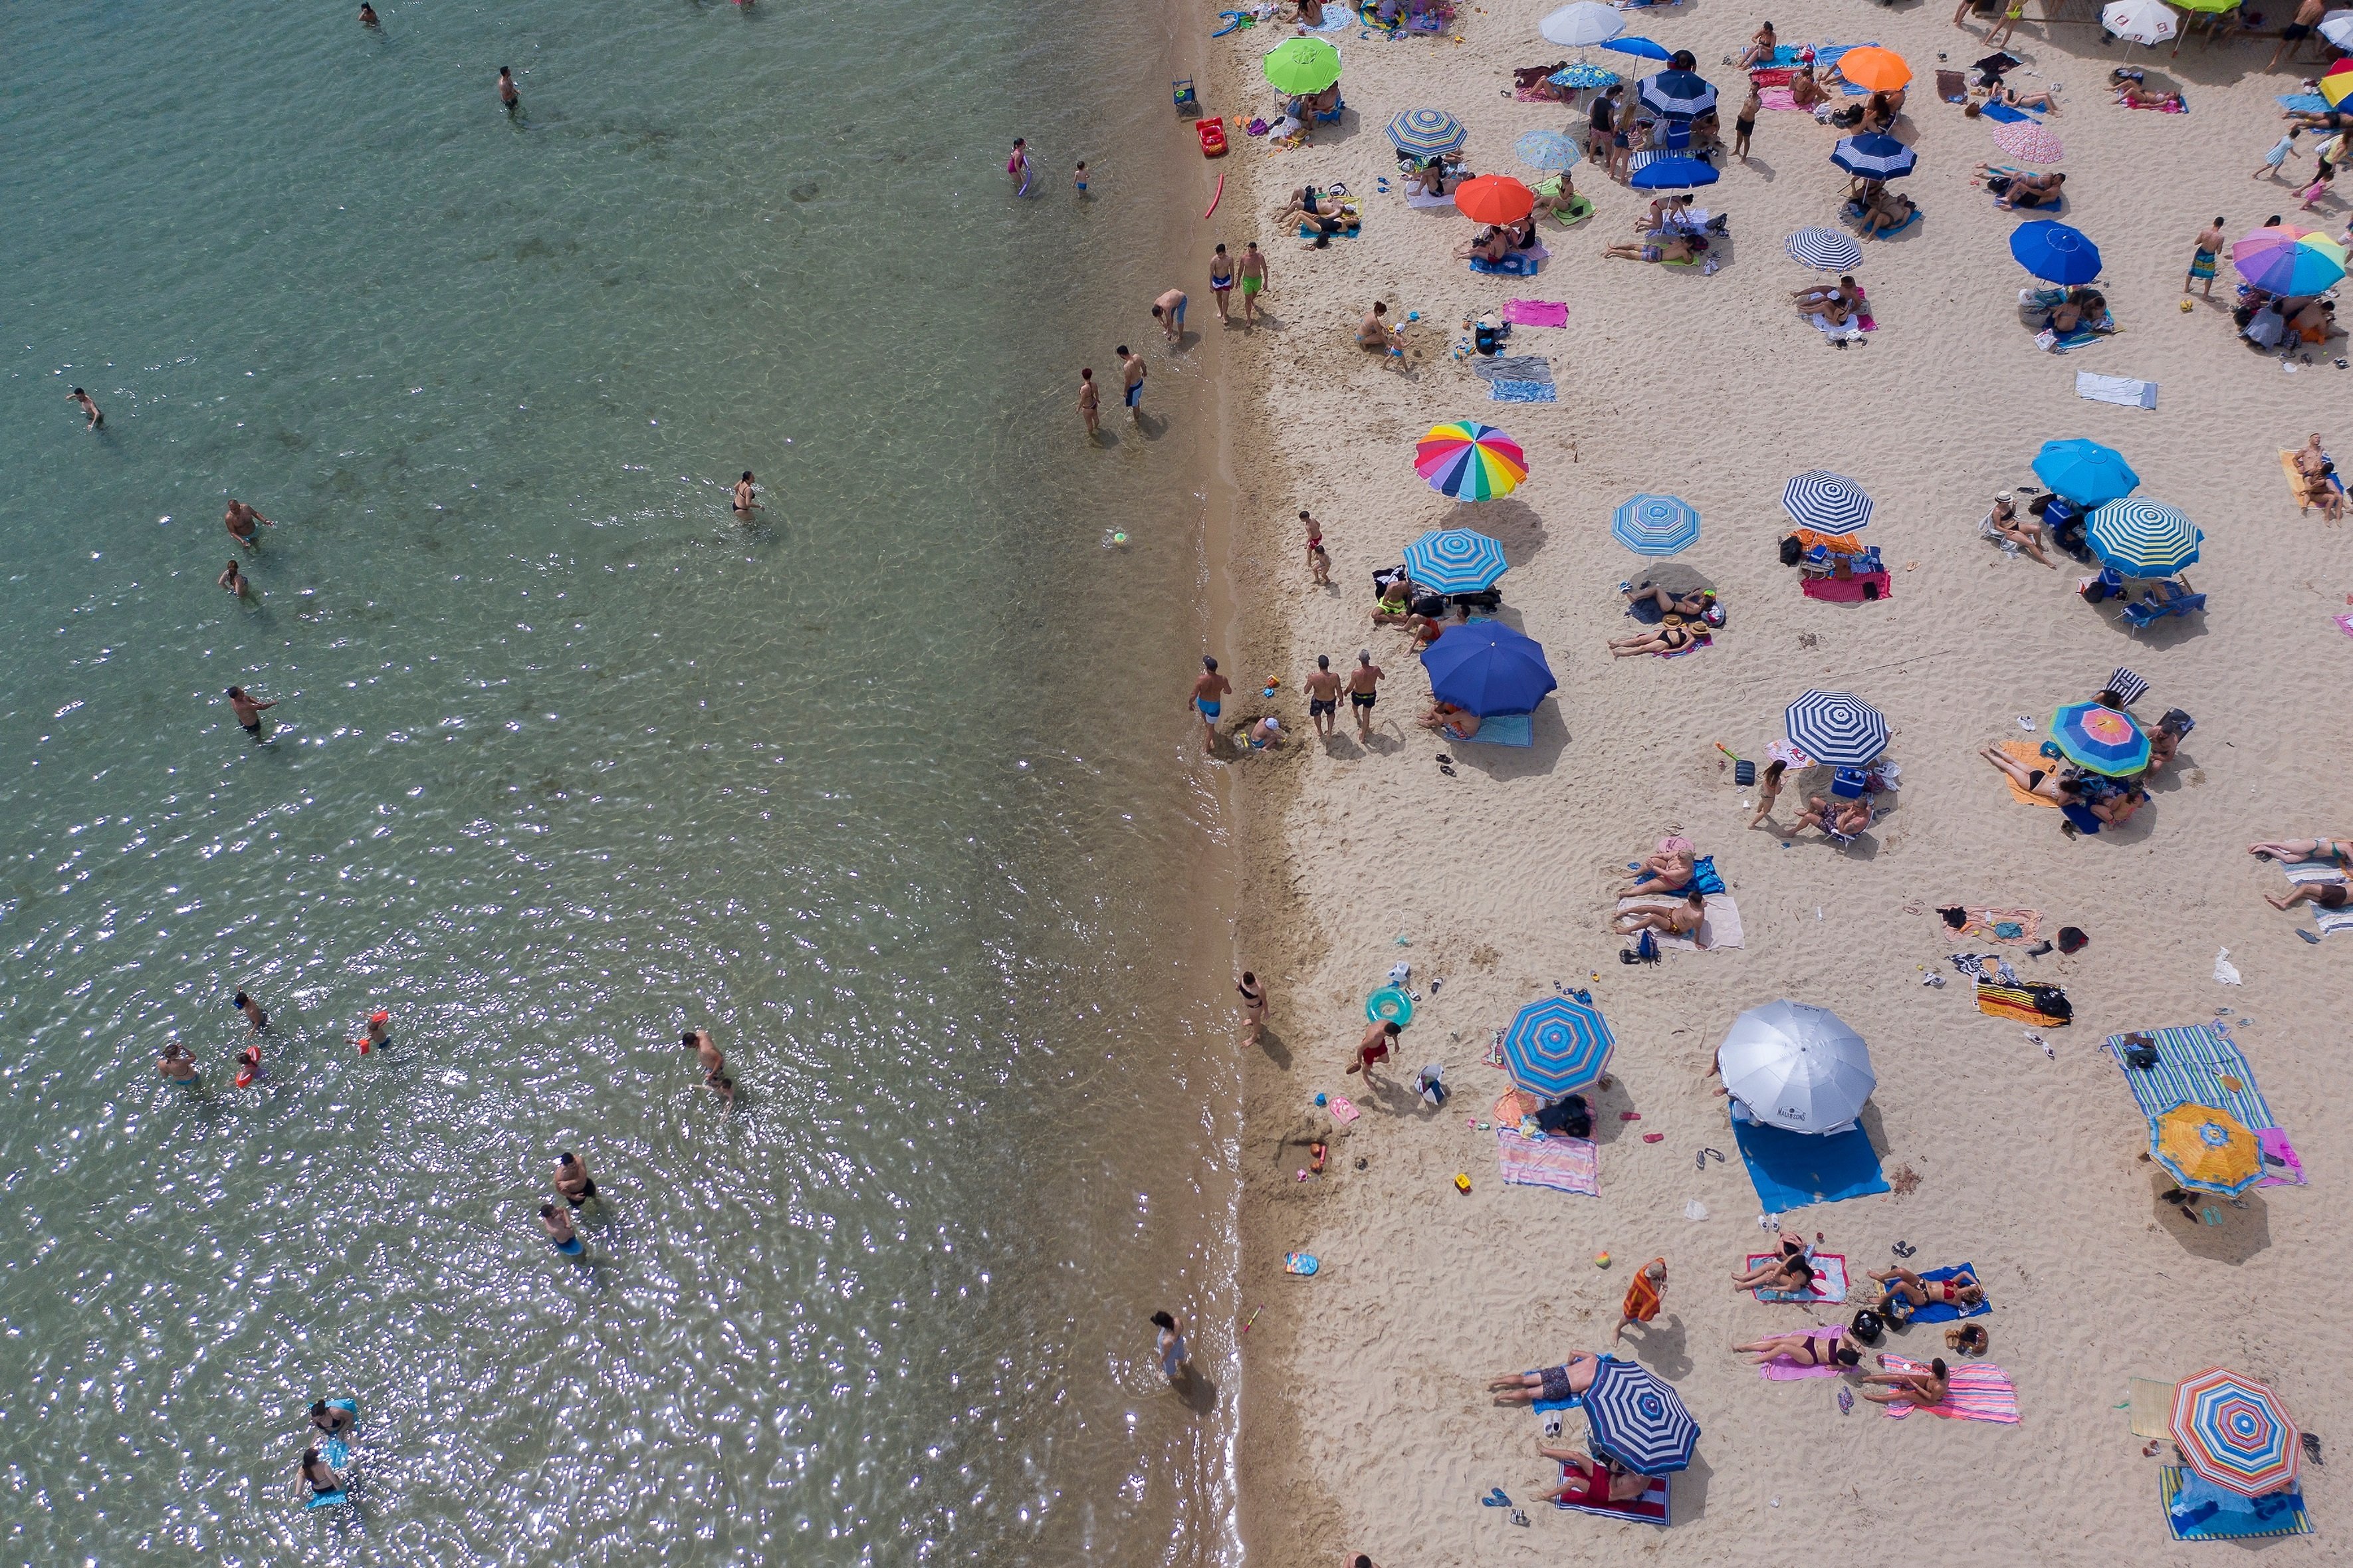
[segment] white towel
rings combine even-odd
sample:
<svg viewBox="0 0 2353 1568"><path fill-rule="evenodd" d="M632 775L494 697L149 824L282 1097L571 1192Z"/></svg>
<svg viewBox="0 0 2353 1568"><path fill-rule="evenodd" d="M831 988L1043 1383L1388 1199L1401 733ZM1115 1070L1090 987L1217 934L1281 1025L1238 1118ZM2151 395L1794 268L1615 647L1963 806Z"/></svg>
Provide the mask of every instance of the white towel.
<svg viewBox="0 0 2353 1568"><path fill-rule="evenodd" d="M1651 932L1661 947L1687 951L1711 951L1720 948L1739 948L1745 945L1745 932L1736 903L1728 894L1704 894L1703 917L1695 938L1658 931ZM1636 895L1620 899L1620 911L1633 908L1662 908L1676 901L1655 895Z"/></svg>
<svg viewBox="0 0 2353 1568"><path fill-rule="evenodd" d="M2076 390L2079 397L2120 405L2153 409L2157 406L2158 386L2156 383L2079 371L2076 377Z"/></svg>
<svg viewBox="0 0 2353 1568"><path fill-rule="evenodd" d="M1409 207L1425 209L1451 208L1456 205L1452 195L1432 195L1417 189L1407 197Z"/></svg>

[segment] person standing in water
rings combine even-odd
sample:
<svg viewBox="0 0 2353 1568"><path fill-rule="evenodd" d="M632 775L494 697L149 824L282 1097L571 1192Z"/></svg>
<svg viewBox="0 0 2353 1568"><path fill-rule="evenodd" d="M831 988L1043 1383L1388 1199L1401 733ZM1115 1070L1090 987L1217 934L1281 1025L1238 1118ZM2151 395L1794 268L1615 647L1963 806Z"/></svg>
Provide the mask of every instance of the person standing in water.
<svg viewBox="0 0 2353 1568"><path fill-rule="evenodd" d="M1342 689L1341 678L1330 670L1329 656L1318 654L1315 670L1307 676L1304 684L1310 705L1311 722L1318 737L1328 741L1336 733L1336 703Z"/></svg>
<svg viewBox="0 0 2353 1568"><path fill-rule="evenodd" d="M1161 321L1167 340L1173 343L1181 343L1187 297L1182 289L1169 289L1157 298L1150 310L1154 318Z"/></svg>
<svg viewBox="0 0 2353 1568"><path fill-rule="evenodd" d="M597 1188L585 1163L570 1151L559 1152L555 1163L554 1185L558 1194L564 1198L574 1211L579 1210L586 1201L597 1198Z"/></svg>
<svg viewBox="0 0 2353 1568"><path fill-rule="evenodd" d="M1088 437L1092 438L1099 434L1099 390L1093 381L1092 368L1082 368L1078 396L1078 405Z"/></svg>
<svg viewBox="0 0 2353 1568"><path fill-rule="evenodd" d="M86 429L95 431L103 426L103 415L83 388L78 386L71 389L69 396L87 416Z"/></svg>
<svg viewBox="0 0 2353 1568"><path fill-rule="evenodd" d="M1125 404L1131 414L1132 421L1140 424L1140 407L1146 371L1141 356L1133 353L1127 344L1118 345L1116 352L1122 362Z"/></svg>
<svg viewBox="0 0 2353 1568"><path fill-rule="evenodd" d="M518 114L520 108L520 94L509 67L501 66L498 71L497 90L501 103L511 118Z"/></svg>
<svg viewBox="0 0 2353 1568"><path fill-rule="evenodd" d="M725 1061L707 1028L684 1031L681 1037L681 1045L696 1051L704 1076L705 1085L720 1095L723 1102L732 1107L734 1100L734 1084L724 1073Z"/></svg>
<svg viewBox="0 0 2353 1568"><path fill-rule="evenodd" d="M1018 138L1013 142L1007 165L1007 172L1017 186L1016 195L1025 195L1029 194L1033 178L1033 172L1027 151L1026 139Z"/></svg>
<svg viewBox="0 0 2353 1568"><path fill-rule="evenodd" d="M363 26L373 29L380 29L380 21L371 4L363 1L358 13L358 20Z"/></svg>
<svg viewBox="0 0 2353 1568"><path fill-rule="evenodd" d="M559 1252L568 1257L578 1257L584 1253L585 1247L575 1233L567 1211L559 1209L552 1204L543 1204L538 1210L539 1218L550 1241Z"/></svg>
<svg viewBox="0 0 2353 1568"><path fill-rule="evenodd" d="M323 1460L317 1447L308 1447L303 1452L301 1462L301 1478L309 1484L314 1498L341 1494L345 1489L345 1481Z"/></svg>
<svg viewBox="0 0 2353 1568"><path fill-rule="evenodd" d="M1078 161L1075 166L1072 182L1075 194L1080 199L1087 198L1089 188L1089 178L1085 161Z"/></svg>
<svg viewBox="0 0 2353 1568"><path fill-rule="evenodd" d="M200 1079L194 1059L185 1047L174 1040L165 1045L156 1062L158 1073L169 1081L192 1088L198 1086Z"/></svg>
<svg viewBox="0 0 2353 1568"><path fill-rule="evenodd" d="M1218 244L1208 266L1208 277L1215 305L1222 324L1230 324L1229 297L1235 284L1235 266L1224 244Z"/></svg>
<svg viewBox="0 0 2353 1568"><path fill-rule="evenodd" d="M748 521L752 512L765 508L755 500L756 486L753 470L744 470L739 480L733 488L733 510L740 517Z"/></svg>
<svg viewBox="0 0 2353 1568"><path fill-rule="evenodd" d="M1154 1311L1149 1321L1156 1327L1155 1350L1163 1374L1173 1386L1182 1387L1189 1379L1191 1374L1190 1356L1181 1322L1166 1310Z"/></svg>
<svg viewBox="0 0 2353 1568"><path fill-rule="evenodd" d="M239 543L249 549L259 550L256 524L275 528L275 524L252 507L232 497L228 501L224 518L225 527Z"/></svg>
<svg viewBox="0 0 2353 1568"><path fill-rule="evenodd" d="M262 734L261 712L277 705L275 701L256 701L240 687L231 686L225 693L237 721L249 736L259 740Z"/></svg>
<svg viewBox="0 0 2353 1568"><path fill-rule="evenodd" d="M1230 682L1219 673L1218 661L1214 657L1203 656L1203 674L1196 678L1188 691L1187 705L1197 710L1204 724L1204 751L1206 755L1214 752L1216 739L1216 723L1221 710L1223 697L1232 690Z"/></svg>
<svg viewBox="0 0 2353 1568"><path fill-rule="evenodd" d="M1239 266L1239 280L1245 315L1245 326L1254 328L1257 297L1267 289L1271 279L1266 258L1253 240L1247 243Z"/></svg>
<svg viewBox="0 0 2353 1568"><path fill-rule="evenodd" d="M250 1036L260 1036L268 1027L268 1016L265 1010L241 988L234 994L233 1005L248 1020Z"/></svg>
<svg viewBox="0 0 2353 1568"><path fill-rule="evenodd" d="M357 1047L361 1055L370 1054L376 1047L388 1044L390 1040L388 1025L389 1017L388 1011L378 1009L367 1016L363 1036L351 1039L347 1042Z"/></svg>
<svg viewBox="0 0 2353 1568"><path fill-rule="evenodd" d="M1243 1016L1242 1045L1254 1047L1260 1044L1269 1013L1269 994L1252 971L1244 971L1236 987L1241 999Z"/></svg>
<svg viewBox="0 0 2353 1568"><path fill-rule="evenodd" d="M243 574L238 561L230 557L224 571L216 580L217 585L242 599L249 596L249 584Z"/></svg>

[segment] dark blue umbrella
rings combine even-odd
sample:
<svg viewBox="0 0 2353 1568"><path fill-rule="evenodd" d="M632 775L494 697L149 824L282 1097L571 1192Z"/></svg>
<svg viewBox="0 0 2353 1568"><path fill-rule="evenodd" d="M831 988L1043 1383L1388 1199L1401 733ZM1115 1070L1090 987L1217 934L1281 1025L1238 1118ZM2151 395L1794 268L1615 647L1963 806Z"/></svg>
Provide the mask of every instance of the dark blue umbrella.
<svg viewBox="0 0 2353 1568"><path fill-rule="evenodd" d="M1657 1476L1689 1468L1701 1430L1674 1389L1641 1364L1601 1356L1584 1402L1594 1453L1644 1475Z"/></svg>
<svg viewBox="0 0 2353 1568"><path fill-rule="evenodd" d="M1685 189L1715 183L1722 176L1714 166L1703 161L1687 157L1658 156L1632 173L1629 184L1637 189Z"/></svg>
<svg viewBox="0 0 2353 1568"><path fill-rule="evenodd" d="M1820 763L1846 767L1864 767L1886 752L1892 732L1883 714L1850 692L1809 689L1788 706L1784 715L1791 744Z"/></svg>
<svg viewBox="0 0 2353 1568"><path fill-rule="evenodd" d="M1605 48L1642 58L1664 61L1671 58L1671 52L1653 41L1644 37L1633 36L1623 36L1607 41L1601 46Z"/></svg>
<svg viewBox="0 0 2353 1568"><path fill-rule="evenodd" d="M1601 1014L1589 1005L1564 995L1546 999L1520 1009L1503 1042L1503 1054L1515 1085L1549 1101L1589 1085L1601 1076L1614 1045L1614 1037Z"/></svg>
<svg viewBox="0 0 2353 1568"><path fill-rule="evenodd" d="M1913 171L1917 160L1914 150L1891 136L1874 133L1843 138L1835 146L1831 162L1845 171L1861 177L1882 180L1900 177Z"/></svg>
<svg viewBox="0 0 2353 1568"><path fill-rule="evenodd" d="M1483 718L1498 714L1528 712L1558 685L1538 643L1499 621L1476 618L1461 625L1446 626L1441 637L1420 654L1435 698Z"/></svg>
<svg viewBox="0 0 2353 1568"><path fill-rule="evenodd" d="M1693 120L1716 106L1716 89L1694 72L1671 68L1643 79L1638 86L1639 102L1671 120Z"/></svg>
<svg viewBox="0 0 2353 1568"><path fill-rule="evenodd" d="M2100 254L2089 238L2071 226L2051 220L2039 220L2022 224L2014 231L2010 247L2014 258L2031 274L2049 282L2068 286L2088 283L2099 276L2102 265Z"/></svg>

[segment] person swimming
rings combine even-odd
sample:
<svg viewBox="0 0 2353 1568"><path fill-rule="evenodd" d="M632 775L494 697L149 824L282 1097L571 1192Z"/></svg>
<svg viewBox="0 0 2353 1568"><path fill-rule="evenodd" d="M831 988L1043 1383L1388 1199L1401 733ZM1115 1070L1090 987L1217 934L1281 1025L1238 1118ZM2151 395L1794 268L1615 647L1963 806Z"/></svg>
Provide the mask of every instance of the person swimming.
<svg viewBox="0 0 2353 1568"><path fill-rule="evenodd" d="M305 1448L301 1460L301 1478L309 1483L314 1498L338 1495L344 1490L345 1482L322 1458L317 1447Z"/></svg>

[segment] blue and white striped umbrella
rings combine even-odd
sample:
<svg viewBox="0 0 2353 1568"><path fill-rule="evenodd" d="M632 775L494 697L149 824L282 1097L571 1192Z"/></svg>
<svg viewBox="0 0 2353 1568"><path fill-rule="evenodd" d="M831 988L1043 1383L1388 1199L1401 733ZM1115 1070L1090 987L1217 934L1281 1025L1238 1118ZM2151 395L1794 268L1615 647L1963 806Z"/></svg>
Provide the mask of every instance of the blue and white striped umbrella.
<svg viewBox="0 0 2353 1568"><path fill-rule="evenodd" d="M1890 136L1874 133L1843 138L1836 143L1831 161L1843 170L1862 177L1882 180L1901 177L1911 173L1918 159L1913 149Z"/></svg>
<svg viewBox="0 0 2353 1568"><path fill-rule="evenodd" d="M1600 1013L1591 1005L1562 994L1521 1008L1506 1034L1502 1049L1514 1085L1549 1101L1593 1083L1604 1072L1615 1038Z"/></svg>
<svg viewBox="0 0 2353 1568"><path fill-rule="evenodd" d="M2086 531L2087 542L2102 562L2124 576L2145 579L2168 577L2198 561L2203 535L2179 509L2141 498L2126 498L2105 502L2092 512Z"/></svg>
<svg viewBox="0 0 2353 1568"><path fill-rule="evenodd" d="M1784 245L1788 254L1803 265L1828 271L1846 271L1859 265L1863 258L1859 243L1850 236L1835 230L1818 226L1802 229L1790 235Z"/></svg>
<svg viewBox="0 0 2353 1568"><path fill-rule="evenodd" d="M1553 85L1573 89L1605 88L1619 84L1622 79L1619 74L1587 61L1573 62L1546 79Z"/></svg>
<svg viewBox="0 0 2353 1568"><path fill-rule="evenodd" d="M1636 36L1616 37L1601 46L1608 49L1630 55L1639 58L1665 61L1672 58L1670 51L1649 38Z"/></svg>
<svg viewBox="0 0 2353 1568"><path fill-rule="evenodd" d="M1719 171L1704 161L1679 155L1651 153L1641 155L1643 160L1632 172L1628 184L1634 188L1647 190L1668 189L1687 189L1716 183L1721 177Z"/></svg>
<svg viewBox="0 0 2353 1568"><path fill-rule="evenodd" d="M1655 556L1672 555L1698 542L1701 531L1701 514L1679 498L1659 494L1641 493L1621 503L1613 512L1611 532L1619 542L1638 553Z"/></svg>
<svg viewBox="0 0 2353 1568"><path fill-rule="evenodd" d="M1784 718L1790 744L1820 763L1838 767L1864 767L1885 752L1892 733L1883 714L1850 692L1809 689L1787 708Z"/></svg>
<svg viewBox="0 0 2353 1568"><path fill-rule="evenodd" d="M1659 1476L1689 1468L1701 1430L1674 1389L1640 1363L1602 1355L1584 1401L1593 1451L1643 1475Z"/></svg>
<svg viewBox="0 0 2353 1568"><path fill-rule="evenodd" d="M1582 155L1576 142L1562 132L1540 129L1522 134L1514 143L1514 155L1525 165L1543 170L1567 170L1580 162Z"/></svg>
<svg viewBox="0 0 2353 1568"><path fill-rule="evenodd" d="M1469 529L1448 529L1427 532L1405 547L1404 563L1412 583L1440 594L1472 593L1488 588L1507 568L1503 546L1495 540Z"/></svg>
<svg viewBox="0 0 2353 1568"><path fill-rule="evenodd" d="M1419 108L1398 112L1388 124L1386 134L1398 152L1424 157L1459 151L1467 141L1467 132L1458 119L1448 111L1432 108Z"/></svg>
<svg viewBox="0 0 2353 1568"><path fill-rule="evenodd" d="M1717 97L1715 89L1694 72L1669 68L1640 82L1637 94L1641 104L1671 120L1693 120L1715 107Z"/></svg>
<svg viewBox="0 0 2353 1568"><path fill-rule="evenodd" d="M1873 510L1873 500L1852 479L1827 470L1810 470L1795 476L1786 486L1783 500L1785 510L1802 527L1828 534L1846 534L1866 526Z"/></svg>

